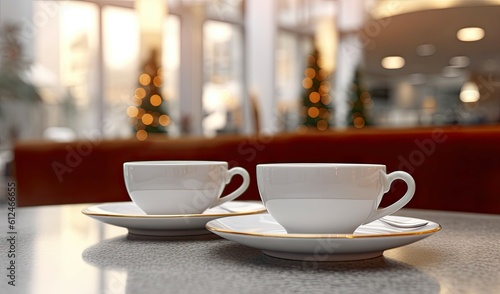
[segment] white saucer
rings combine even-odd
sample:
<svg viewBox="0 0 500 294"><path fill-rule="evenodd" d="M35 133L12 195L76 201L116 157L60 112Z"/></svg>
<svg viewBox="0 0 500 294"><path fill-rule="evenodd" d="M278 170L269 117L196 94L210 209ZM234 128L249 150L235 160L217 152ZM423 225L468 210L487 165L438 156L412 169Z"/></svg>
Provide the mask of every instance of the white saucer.
<svg viewBox="0 0 500 294"><path fill-rule="evenodd" d="M108 203L96 205L83 209L81 213L105 223L121 227L127 228L130 234L153 236L180 236L206 234L210 232L205 229L205 224L209 221L222 217L261 213L266 211L264 205L258 201L231 201L220 206L209 209L201 214L161 215L147 215L132 202L122 202Z"/></svg>
<svg viewBox="0 0 500 294"><path fill-rule="evenodd" d="M402 229L393 227L377 221L361 226L352 234L289 234L267 213L263 214L221 218L207 223L206 228L216 234L226 239L240 243L244 245L262 250L266 255L286 259L306 261L341 261L366 259L381 256L385 250L409 244L418 241L435 233L442 228L439 224L429 221L427 225L413 229ZM417 221L413 218L394 216L387 216L387 218L399 221Z"/></svg>

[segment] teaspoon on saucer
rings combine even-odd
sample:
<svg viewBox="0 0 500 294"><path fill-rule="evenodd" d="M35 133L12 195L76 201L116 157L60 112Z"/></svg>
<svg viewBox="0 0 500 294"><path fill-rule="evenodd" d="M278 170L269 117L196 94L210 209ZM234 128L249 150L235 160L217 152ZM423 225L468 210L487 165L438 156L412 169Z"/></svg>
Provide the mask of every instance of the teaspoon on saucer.
<svg viewBox="0 0 500 294"><path fill-rule="evenodd" d="M379 220L384 223L390 225L394 227L401 228L416 228L424 226L428 224L428 221L405 222L403 222L385 218L380 218L377 220Z"/></svg>

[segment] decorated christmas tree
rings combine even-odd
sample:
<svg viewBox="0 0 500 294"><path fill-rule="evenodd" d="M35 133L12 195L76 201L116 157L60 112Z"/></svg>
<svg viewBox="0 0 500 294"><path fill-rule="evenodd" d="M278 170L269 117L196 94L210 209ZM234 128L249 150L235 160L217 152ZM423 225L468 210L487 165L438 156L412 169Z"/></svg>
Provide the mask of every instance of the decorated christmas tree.
<svg viewBox="0 0 500 294"><path fill-rule="evenodd" d="M136 138L140 140L146 140L151 133L167 133L166 127L170 124L170 118L167 114L166 109L166 102L163 98L161 92L161 88L163 80L161 69L158 65L156 55L156 51L152 50L150 58L142 68L139 78L139 86L136 88L134 97L132 99L132 105L128 107L127 114L131 119Z"/></svg>
<svg viewBox="0 0 500 294"><path fill-rule="evenodd" d="M307 56L307 66L304 72L304 78L302 82L303 90L303 125L323 131L328 129L330 125L331 115L331 98L330 94L331 84L328 80L330 75L330 73L322 67L322 60L316 48L313 53Z"/></svg>
<svg viewBox="0 0 500 294"><path fill-rule="evenodd" d="M347 119L350 126L354 126L356 128L362 128L371 124L370 121L368 111L371 107L372 103L371 95L366 89L361 79L361 74L359 70L356 70L354 80L352 85L351 94L351 99L350 103L351 107L351 110Z"/></svg>

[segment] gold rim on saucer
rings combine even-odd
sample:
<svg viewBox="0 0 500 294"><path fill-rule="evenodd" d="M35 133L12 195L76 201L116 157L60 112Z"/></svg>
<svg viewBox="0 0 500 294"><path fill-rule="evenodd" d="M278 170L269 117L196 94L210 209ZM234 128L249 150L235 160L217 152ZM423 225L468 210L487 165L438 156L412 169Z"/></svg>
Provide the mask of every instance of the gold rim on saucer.
<svg viewBox="0 0 500 294"><path fill-rule="evenodd" d="M140 218L159 218L163 219L168 218L183 218L190 217L188 218L209 217L215 217L234 216L256 214L266 212L264 205L262 205L262 208L248 211L241 212L231 211L228 210L227 213L212 213L190 214L162 215L147 215L129 214L98 212L89 210L94 207L105 205L109 205L122 203L124 202L118 202L114 203L110 203L102 204L98 204L90 207L84 208L81 212L86 215L101 216L105 217ZM248 203L255 204L259 204L259 202L248 201ZM240 203L247 201L239 201Z"/></svg>
<svg viewBox="0 0 500 294"><path fill-rule="evenodd" d="M425 235L434 233L440 231L442 227L436 223L437 227L421 231L406 231L394 233L374 234L295 234L297 233L291 234L283 233L279 234L273 233L266 233L246 232L236 231L229 229L215 227L209 223L206 224L206 228L210 231L212 231L230 234L243 235L255 237L262 237L285 238L291 238L295 239L299 238L312 239L326 238L333 239L348 239L371 238L398 237L405 236Z"/></svg>

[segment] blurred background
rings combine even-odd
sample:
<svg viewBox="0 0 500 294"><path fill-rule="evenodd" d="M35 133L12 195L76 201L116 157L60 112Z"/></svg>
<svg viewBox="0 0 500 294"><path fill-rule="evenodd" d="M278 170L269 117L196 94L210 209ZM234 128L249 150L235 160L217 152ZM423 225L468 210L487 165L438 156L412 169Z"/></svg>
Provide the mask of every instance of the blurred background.
<svg viewBox="0 0 500 294"><path fill-rule="evenodd" d="M153 137L204 136L211 137L226 134L244 134L288 132L325 131L348 128L413 128L421 126L460 124L497 124L500 118L500 0L398 0L146 0L108 0L42 1L0 1L0 148L4 162L15 141L39 139L62 141L82 139L105 139L128 138L147 140Z"/></svg>

